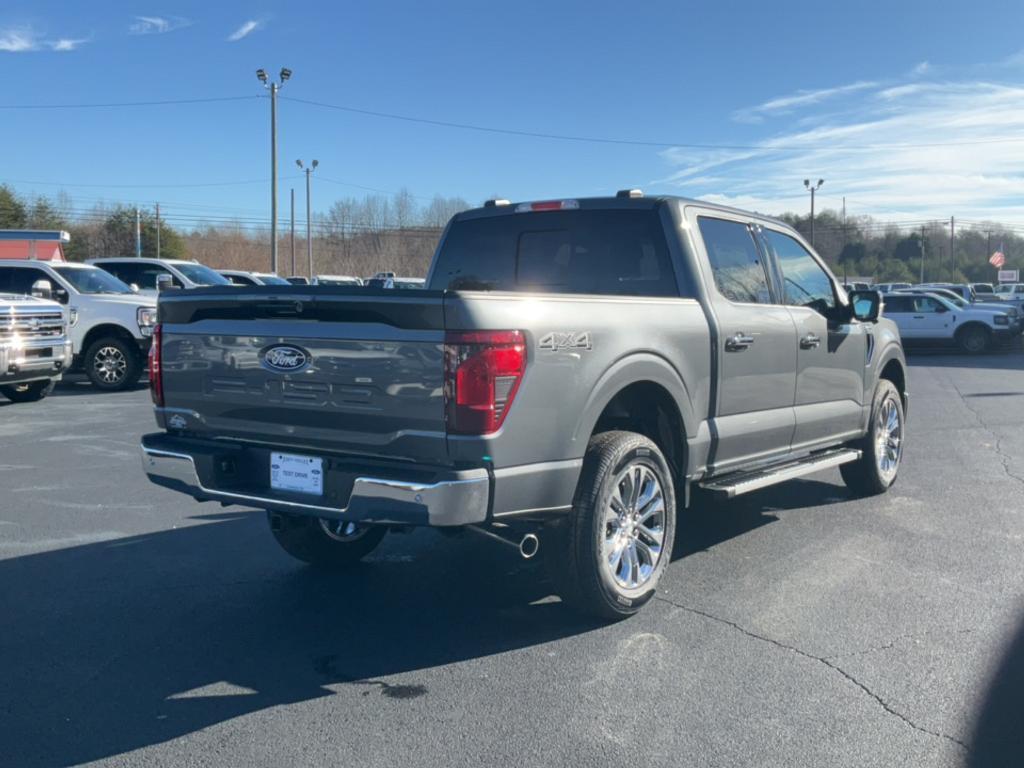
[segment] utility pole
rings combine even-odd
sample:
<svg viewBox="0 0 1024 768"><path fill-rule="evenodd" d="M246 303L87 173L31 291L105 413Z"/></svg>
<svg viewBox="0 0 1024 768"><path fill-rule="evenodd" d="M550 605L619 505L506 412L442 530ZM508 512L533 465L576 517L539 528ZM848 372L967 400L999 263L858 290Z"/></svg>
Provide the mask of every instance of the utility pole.
<svg viewBox="0 0 1024 768"><path fill-rule="evenodd" d="M843 241L844 250L847 243L847 230L846 207L846 199L843 195L842 202L842 219Z"/></svg>
<svg viewBox="0 0 1024 768"><path fill-rule="evenodd" d="M160 204L156 202L156 258L161 258L161 229L160 208Z"/></svg>
<svg viewBox="0 0 1024 768"><path fill-rule="evenodd" d="M955 280L956 265L955 250L955 221L953 215L950 218L950 245L951 267L951 272L950 279Z"/></svg>
<svg viewBox="0 0 1024 768"><path fill-rule="evenodd" d="M311 283L313 279L313 257L311 223L311 175L318 165L318 160L313 159L309 167L306 167L301 160L296 160L296 165L305 172L306 178L306 227L307 253L309 277Z"/></svg>
<svg viewBox="0 0 1024 768"><path fill-rule="evenodd" d="M815 205L815 193L824 183L824 179L818 179L817 184L812 186L809 179L804 179L804 184L805 188L810 190L811 196L811 212L810 216L811 238L811 244L813 248L815 244L815 219L814 215Z"/></svg>
<svg viewBox="0 0 1024 768"><path fill-rule="evenodd" d="M921 243L918 244L921 246L921 279L917 282L924 283L925 281L925 225L921 224Z"/></svg>
<svg viewBox="0 0 1024 768"><path fill-rule="evenodd" d="M263 86L270 91L271 107L271 263L271 272L276 274L278 270L277 213L277 119L276 115L277 101L277 94L284 82L288 80L292 74L291 70L283 67L280 71L280 82L269 81L266 72L262 68L257 70L257 76Z"/></svg>
<svg viewBox="0 0 1024 768"><path fill-rule="evenodd" d="M290 189L291 206L290 229L291 270L290 275L296 275L295 246L295 198L294 187Z"/></svg>
<svg viewBox="0 0 1024 768"><path fill-rule="evenodd" d="M136 218L135 225L136 223L136 257L141 258L141 227L140 212L137 206L135 210Z"/></svg>

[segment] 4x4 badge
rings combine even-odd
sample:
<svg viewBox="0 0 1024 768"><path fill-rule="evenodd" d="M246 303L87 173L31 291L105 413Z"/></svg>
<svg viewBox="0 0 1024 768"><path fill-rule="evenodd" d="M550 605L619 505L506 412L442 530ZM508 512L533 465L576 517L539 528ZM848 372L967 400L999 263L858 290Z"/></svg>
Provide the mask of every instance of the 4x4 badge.
<svg viewBox="0 0 1024 768"><path fill-rule="evenodd" d="M592 350L591 336L590 332L581 332L569 331L567 332L550 332L541 337L538 343L540 349L554 352L568 350Z"/></svg>

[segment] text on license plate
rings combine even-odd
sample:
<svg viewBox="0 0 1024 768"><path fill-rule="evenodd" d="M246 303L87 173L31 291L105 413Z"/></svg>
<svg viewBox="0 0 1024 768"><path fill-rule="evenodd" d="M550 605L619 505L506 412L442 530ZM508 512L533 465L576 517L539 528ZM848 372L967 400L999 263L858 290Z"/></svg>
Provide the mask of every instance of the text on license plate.
<svg viewBox="0 0 1024 768"><path fill-rule="evenodd" d="M271 489L320 495L323 493L323 460L318 457L314 457L272 452L270 456L270 483Z"/></svg>

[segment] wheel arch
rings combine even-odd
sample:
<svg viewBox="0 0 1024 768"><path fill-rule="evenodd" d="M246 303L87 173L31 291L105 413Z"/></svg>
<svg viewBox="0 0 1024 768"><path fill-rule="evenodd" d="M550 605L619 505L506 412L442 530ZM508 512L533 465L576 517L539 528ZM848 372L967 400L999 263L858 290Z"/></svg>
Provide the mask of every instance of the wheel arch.
<svg viewBox="0 0 1024 768"><path fill-rule="evenodd" d="M966 321L957 327L954 333L954 337L958 338L965 332L969 330L982 330L987 336L991 337L993 333L993 329L985 323L979 320L972 320L974 319Z"/></svg>
<svg viewBox="0 0 1024 768"><path fill-rule="evenodd" d="M688 388L679 373L664 359L652 354L643 353L621 359L611 366L597 382L584 408L574 436L575 441L588 441L595 434L612 429L625 429L643 434L655 442L666 456L681 481L687 473L687 438L696 424Z"/></svg>
<svg viewBox="0 0 1024 768"><path fill-rule="evenodd" d="M107 337L114 337L127 343L132 350L136 350L138 345L135 336L126 328L122 325L115 323L102 323L91 328L86 334L83 340L81 349L77 351L82 355L97 340Z"/></svg>

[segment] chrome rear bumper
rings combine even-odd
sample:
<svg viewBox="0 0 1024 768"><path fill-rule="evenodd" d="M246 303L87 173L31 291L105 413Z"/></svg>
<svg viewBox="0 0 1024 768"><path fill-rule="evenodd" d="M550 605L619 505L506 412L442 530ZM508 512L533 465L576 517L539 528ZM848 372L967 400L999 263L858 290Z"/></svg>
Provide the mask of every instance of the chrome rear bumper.
<svg viewBox="0 0 1024 768"><path fill-rule="evenodd" d="M188 494L201 501L217 501L291 514L378 524L401 524L439 526L456 526L482 522L487 518L490 482L486 470L478 469L453 473L451 478L428 483L405 481L358 475L353 481L348 503L343 507L324 505L319 497L301 499L299 494L270 491L240 491L210 487L201 481L195 457L189 453L146 444L146 436L141 447L143 469L154 483Z"/></svg>

